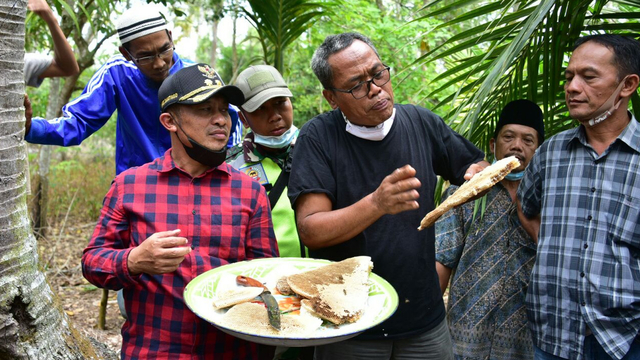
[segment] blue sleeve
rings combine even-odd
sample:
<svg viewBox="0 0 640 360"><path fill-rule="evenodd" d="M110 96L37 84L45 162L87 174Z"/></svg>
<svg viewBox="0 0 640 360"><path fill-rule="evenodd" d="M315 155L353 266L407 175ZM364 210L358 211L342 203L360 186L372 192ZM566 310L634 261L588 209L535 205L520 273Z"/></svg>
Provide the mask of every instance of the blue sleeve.
<svg viewBox="0 0 640 360"><path fill-rule="evenodd" d="M98 70L92 77L80 96L64 106L62 110L62 117L49 120L33 117L30 132L25 136L25 140L31 143L65 146L79 145L85 139L103 126L109 119L116 109L118 80L113 78L116 73L111 70L119 62L115 61L109 61Z"/></svg>
<svg viewBox="0 0 640 360"><path fill-rule="evenodd" d="M229 112L232 122L229 139L228 141L227 148L231 148L241 143L243 139L242 134L242 130L243 126L241 121L239 121L238 108L230 104L229 107Z"/></svg>

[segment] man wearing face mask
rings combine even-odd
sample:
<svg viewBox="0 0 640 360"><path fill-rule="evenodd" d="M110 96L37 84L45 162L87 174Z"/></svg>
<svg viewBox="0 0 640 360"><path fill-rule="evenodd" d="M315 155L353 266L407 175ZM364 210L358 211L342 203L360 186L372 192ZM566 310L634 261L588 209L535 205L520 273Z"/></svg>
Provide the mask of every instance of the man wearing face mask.
<svg viewBox="0 0 640 360"><path fill-rule="evenodd" d="M244 138L242 144L228 150L227 162L237 169L252 177L263 185L267 191L269 197L274 228L281 257L306 257L305 249L298 237L293 210L287 194L287 187L291 169L292 153L299 130L293 123L293 108L290 99L293 96L281 74L274 67L267 65L256 65L248 68L239 74L235 85L241 89L246 100L240 107L239 116L245 127L251 130ZM292 359L300 358L300 348L276 348L259 345L261 358ZM309 349L305 348L302 352L309 358Z"/></svg>
<svg viewBox="0 0 640 360"><path fill-rule="evenodd" d="M293 96L282 76L274 67L267 65L256 65L248 68L239 74L235 85L243 91L245 102L240 107L239 115L243 125L251 130L245 137L242 144L229 150L227 162L241 171L251 176L263 185L269 194L275 232L281 257L304 257L305 253L299 242L292 208L286 193L292 159L291 155L299 130L293 123L293 110L290 98Z"/></svg>
<svg viewBox="0 0 640 360"><path fill-rule="evenodd" d="M315 359L452 359L451 342L445 317L445 311L435 267L434 236L433 227L418 233L417 228L425 214L434 208L434 195L438 174L459 185L488 165L481 151L445 124L443 120L428 110L417 106L394 104L390 68L382 62L372 42L365 36L354 32L328 36L313 56L312 67L324 88L323 95L334 110L316 117L304 125L297 140L289 188L289 196L294 206L299 234L311 257L339 260L361 255L371 256L375 272L391 283L399 295L399 308L388 320L350 340L316 347Z"/></svg>
<svg viewBox="0 0 640 360"><path fill-rule="evenodd" d="M122 359L257 359L257 345L227 335L197 316L187 308L183 296L184 287L198 275L225 264L258 258L279 256L266 193L260 184L225 163L226 146L231 129L229 102L238 105L245 101L242 93L236 86L225 86L216 72L206 64L198 64L180 70L166 79L160 88L158 95L161 108L160 123L170 133L171 148L152 162L126 170L116 177L106 197L98 224L82 258L83 275L96 286L115 290L122 289L128 318L123 325Z"/></svg>
<svg viewBox="0 0 640 360"><path fill-rule="evenodd" d="M640 359L640 281L640 128L636 119L628 110L630 97L637 91L640 77L640 43L632 38L615 35L595 35L582 38L577 41L565 73L565 97L570 116L581 123L578 127L553 136L539 148L526 170L517 193L520 220L533 238L538 240L537 254L526 299L527 312L537 359Z"/></svg>
<svg viewBox="0 0 640 360"><path fill-rule="evenodd" d="M543 114L539 106L528 100L522 99L509 102L501 112L489 146L496 161L510 156L516 156L521 163L520 167L511 172L485 195L482 212L474 210L476 202L469 202L446 213L435 223L436 237L436 265L443 294L452 276L447 309L447 318L453 342L454 355L456 359L529 360L533 358L533 348L526 318L525 295L536 252L536 245L520 224L515 204L516 192L522 176L535 151L544 140ZM446 189L446 197L458 190L455 185Z"/></svg>

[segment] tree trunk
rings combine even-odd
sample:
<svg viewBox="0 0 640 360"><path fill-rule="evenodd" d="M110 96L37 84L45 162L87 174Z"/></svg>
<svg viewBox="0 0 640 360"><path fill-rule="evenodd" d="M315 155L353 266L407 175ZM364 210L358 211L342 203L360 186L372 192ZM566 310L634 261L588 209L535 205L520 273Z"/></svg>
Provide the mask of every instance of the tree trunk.
<svg viewBox="0 0 640 360"><path fill-rule="evenodd" d="M218 38L218 31L219 21L216 17L216 20L213 21L212 26L212 39L211 37L212 42L210 56L210 66L216 69L217 58Z"/></svg>
<svg viewBox="0 0 640 360"><path fill-rule="evenodd" d="M52 150L52 146L40 146L38 162L38 171L36 175L36 189L35 193L34 220L35 232L39 238L46 238L48 230L47 212L48 204L48 191L49 187L48 176ZM60 106L58 101L60 89L60 78L52 78L50 81L50 88L46 116L47 119L55 118Z"/></svg>
<svg viewBox="0 0 640 360"><path fill-rule="evenodd" d="M3 110L0 114L0 281L1 286L0 297L0 359L81 359L98 358L91 344L74 329L45 279L45 275L39 270L36 240L31 231L26 203L25 185L28 178L25 169L24 114L22 105L24 90L23 74L24 24L26 12L26 0L0 0L0 43L3 49L0 64L0 106Z"/></svg>
<svg viewBox="0 0 640 360"><path fill-rule="evenodd" d="M44 145L40 147L38 162L38 171L36 175L36 188L34 192L35 199L33 208L35 232L40 239L47 237L48 223L47 213L48 205L49 178L48 178L53 147ZM62 115L62 105L68 102L78 80L80 73L86 69L81 68L79 74L66 78L62 87L60 89L61 78L50 78L50 89L46 114L46 119L53 119Z"/></svg>
<svg viewBox="0 0 640 360"><path fill-rule="evenodd" d="M232 76L228 83L234 84L239 72L239 65L237 49L237 43L236 39L237 31L237 26L238 12L237 7L234 0L232 1L232 5L234 9L233 12L232 40Z"/></svg>

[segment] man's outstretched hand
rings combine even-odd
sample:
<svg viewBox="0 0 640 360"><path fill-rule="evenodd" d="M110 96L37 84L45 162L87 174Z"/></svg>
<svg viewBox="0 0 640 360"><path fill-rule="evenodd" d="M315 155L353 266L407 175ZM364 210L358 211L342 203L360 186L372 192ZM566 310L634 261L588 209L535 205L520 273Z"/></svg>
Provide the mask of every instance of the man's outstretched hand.
<svg viewBox="0 0 640 360"><path fill-rule="evenodd" d="M420 181L415 177L416 173L415 169L408 164L395 170L389 175L385 177L375 192L372 193L372 201L384 214L396 214L404 211L417 209L419 205L417 201L419 194L417 190L421 185Z"/></svg>

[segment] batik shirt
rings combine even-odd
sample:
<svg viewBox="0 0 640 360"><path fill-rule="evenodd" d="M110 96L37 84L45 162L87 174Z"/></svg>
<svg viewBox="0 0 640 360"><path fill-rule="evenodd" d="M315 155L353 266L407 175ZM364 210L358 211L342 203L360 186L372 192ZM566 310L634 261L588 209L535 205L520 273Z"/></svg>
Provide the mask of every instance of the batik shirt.
<svg viewBox="0 0 640 360"><path fill-rule="evenodd" d="M454 354L457 359L490 359L494 360L533 359L532 343L526 317L525 296L535 256L535 245L520 225L515 206L508 191L499 183L487 193L484 214L480 205L474 217L475 202L469 202L446 213L436 224L436 260L452 270L452 275L447 310L447 318L454 348ZM454 186L447 190L448 196L458 188Z"/></svg>
<svg viewBox="0 0 640 360"><path fill-rule="evenodd" d="M83 274L93 285L114 290L123 289L127 318L122 329L122 357L129 359L256 359L256 345L223 333L188 309L183 297L185 286L198 275L225 264L257 258L278 256L266 193L260 184L225 163L196 177L192 177L174 164L169 149L165 155L148 164L128 170L117 176L105 198L100 218L89 244L82 257ZM180 228L180 236L187 238L192 249L175 272L159 275L130 275L127 260L132 249L139 245L153 234Z"/></svg>
<svg viewBox="0 0 640 360"><path fill-rule="evenodd" d="M537 256L527 297L527 310L535 345L546 352L560 357L579 360L583 358L584 339L589 329L609 356L619 360L627 353L640 328L640 127L633 116L629 124L609 147L600 155L588 144L583 126L560 133L541 145L526 170L518 191L524 214L529 217L541 214L541 220Z"/></svg>

